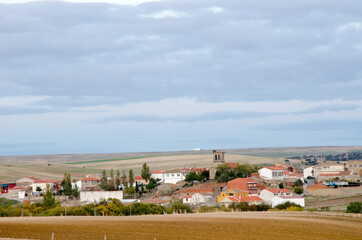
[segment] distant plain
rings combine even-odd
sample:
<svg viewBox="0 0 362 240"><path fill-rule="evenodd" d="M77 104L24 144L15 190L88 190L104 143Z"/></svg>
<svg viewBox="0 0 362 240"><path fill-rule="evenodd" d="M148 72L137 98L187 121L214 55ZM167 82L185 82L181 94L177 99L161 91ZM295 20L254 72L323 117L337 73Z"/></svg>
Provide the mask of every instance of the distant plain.
<svg viewBox="0 0 362 240"><path fill-rule="evenodd" d="M152 170L160 169L165 170L174 168L191 167L208 167L212 165L212 150L202 150L200 151L155 152L141 153L111 153L89 154L65 154L43 155L21 156L0 156L0 181L10 181L27 176L58 180L62 179L64 172L70 172L73 178L80 178L88 174L100 173L104 169L117 169L127 171L132 168L139 175L143 163L147 163ZM225 149L225 158L226 162L234 162L267 165L273 164L275 162L283 162L286 157L301 155L306 155L335 154L354 151L362 151L362 146L356 146L352 147L299 147L277 148ZM293 162L298 163L298 159Z"/></svg>

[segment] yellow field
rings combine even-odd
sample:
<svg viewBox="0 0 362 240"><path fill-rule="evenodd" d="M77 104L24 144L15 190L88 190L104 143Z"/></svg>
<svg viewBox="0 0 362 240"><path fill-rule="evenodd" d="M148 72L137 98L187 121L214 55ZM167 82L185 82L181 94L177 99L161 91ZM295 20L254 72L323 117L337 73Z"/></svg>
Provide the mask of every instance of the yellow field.
<svg viewBox="0 0 362 240"><path fill-rule="evenodd" d="M65 239L90 240L103 239L106 233L107 240L118 239L156 239L160 240L175 239L279 239L299 239L303 240L324 239L356 239L360 240L362 231L362 217L328 216L320 214L304 212L245 212L243 213L222 213L152 216L110 217L62 217L4 218L0 219L1 237L6 238L51 239L51 233L55 232L55 239Z"/></svg>
<svg viewBox="0 0 362 240"><path fill-rule="evenodd" d="M185 155L171 156L149 157L125 160L88 163L82 164L66 164L63 162L52 162L49 167L47 161L8 161L3 164L0 169L0 181L9 180L15 180L22 177L29 176L34 176L40 178L47 178L56 180L63 178L64 172L69 172L73 177L78 178L82 177L87 174L96 173L100 173L102 169L117 169L128 172L129 169L133 169L136 174L140 174L142 166L145 162L150 166L151 170L166 170L174 168L193 167L208 167L212 166L212 154L207 155ZM228 162L246 162L252 164L260 164L267 163L271 164L277 161L281 161L281 158L272 158L238 155L226 155L224 159Z"/></svg>

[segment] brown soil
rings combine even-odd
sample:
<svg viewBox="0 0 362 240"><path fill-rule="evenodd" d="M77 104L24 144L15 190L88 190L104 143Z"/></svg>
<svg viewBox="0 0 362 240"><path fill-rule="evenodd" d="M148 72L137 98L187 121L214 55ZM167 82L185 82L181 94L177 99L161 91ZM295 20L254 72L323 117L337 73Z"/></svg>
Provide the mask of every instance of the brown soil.
<svg viewBox="0 0 362 240"><path fill-rule="evenodd" d="M37 239L51 239L51 233L55 232L55 239L75 239L82 240L103 239L106 233L107 240L118 239L181 239L284 239L299 239L303 240L324 239L361 239L362 221L361 217L328 216L319 214L304 212L245 212L243 213L223 213L201 214L172 215L118 217L62 217L4 218L0 219L0 228L2 232L2 237Z"/></svg>
<svg viewBox="0 0 362 240"><path fill-rule="evenodd" d="M306 208L318 208L332 206L348 205L350 202L354 202L357 201L362 202L362 195L358 195L360 196L347 197L345 198L331 199L323 201L319 201L315 202L306 203Z"/></svg>

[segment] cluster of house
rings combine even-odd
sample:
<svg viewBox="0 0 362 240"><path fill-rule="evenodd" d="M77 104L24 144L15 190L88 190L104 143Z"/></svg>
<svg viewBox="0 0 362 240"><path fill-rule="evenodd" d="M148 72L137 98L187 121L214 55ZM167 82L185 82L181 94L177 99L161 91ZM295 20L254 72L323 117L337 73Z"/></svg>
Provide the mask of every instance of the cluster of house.
<svg viewBox="0 0 362 240"><path fill-rule="evenodd" d="M304 207L304 197L297 195L295 195L290 191L286 189L276 189L266 188L264 184L261 186L261 179L257 177L253 177L249 178L237 178L226 183L213 184L213 186L209 184L201 184L194 187L190 187L185 189L182 189L177 193L183 195L183 203L192 205L205 204L214 205L216 204L228 207L231 203L238 203L245 202L249 204L260 204L262 203L269 204L273 207L279 204L289 201L300 205ZM215 198L216 202L211 202Z"/></svg>
<svg viewBox="0 0 362 240"><path fill-rule="evenodd" d="M303 170L303 174L304 178L315 178L317 182L336 181L354 181L356 182L361 180L362 172L362 161L356 160L346 162L333 162L331 161L322 163L314 166L308 167Z"/></svg>
<svg viewBox="0 0 362 240"><path fill-rule="evenodd" d="M167 196L154 196L147 199L142 199L140 202L167 205L172 200L182 200L184 204L197 205L208 205L212 206L219 205L228 206L233 203L246 202L250 204L257 204L264 203L269 204L273 207L277 205L288 201L304 206L304 198L286 189L279 189L279 184L283 183L284 187L288 188L293 186L295 181L299 179L304 182L305 179L314 178L318 181L326 182L332 180L360 181L362 172L362 161L352 161L343 163L333 162L326 162L318 165L305 168L302 173L291 165L283 163L276 163L274 166L264 167L258 170L258 173L253 173L251 177L243 178L237 178L226 183L208 182L189 187L183 187L179 183L176 190ZM60 181L44 179L38 179L34 177L26 177L20 179L15 182L0 183L0 192L14 198L23 199L27 196L37 196L46 191L48 185L55 194L62 189ZM216 169L219 164L226 164L232 169L237 167L237 163L226 163L224 159L224 152L218 151L213 151L213 165L209 168L190 168L174 169L166 171L160 170L151 171L151 177L166 185L173 186L178 183L182 182L191 171L198 173L209 170L211 179L215 178ZM100 184L101 180L99 175L87 176L73 183L73 187L77 187L81 193L81 200L91 202L109 197L123 199L123 193L109 193L101 191ZM148 183L140 176L135 176L135 182L139 185Z"/></svg>

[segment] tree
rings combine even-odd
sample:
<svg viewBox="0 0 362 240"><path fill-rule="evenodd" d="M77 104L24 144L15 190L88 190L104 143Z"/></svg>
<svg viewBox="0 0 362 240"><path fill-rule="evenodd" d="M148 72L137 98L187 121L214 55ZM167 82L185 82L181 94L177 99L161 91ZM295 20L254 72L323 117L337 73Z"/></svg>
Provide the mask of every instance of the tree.
<svg viewBox="0 0 362 240"><path fill-rule="evenodd" d="M187 182L191 182L198 179L196 178L198 177L195 171L191 171L186 175L185 180Z"/></svg>
<svg viewBox="0 0 362 240"><path fill-rule="evenodd" d="M119 190L119 187L121 183L120 182L120 172L117 168L116 179L115 183L116 185L116 189Z"/></svg>
<svg viewBox="0 0 362 240"><path fill-rule="evenodd" d="M279 189L283 189L284 187L283 182L279 183Z"/></svg>
<svg viewBox="0 0 362 240"><path fill-rule="evenodd" d="M294 186L297 187L303 186L303 181L300 179L299 179L294 182Z"/></svg>
<svg viewBox="0 0 362 240"><path fill-rule="evenodd" d="M347 212L350 213L362 213L362 203L360 202L351 202L347 207Z"/></svg>
<svg viewBox="0 0 362 240"><path fill-rule="evenodd" d="M76 199L78 199L80 195L80 194L77 184L76 186L76 181L74 180L73 179L74 185L75 186L72 190L72 196Z"/></svg>
<svg viewBox="0 0 362 240"><path fill-rule="evenodd" d="M124 186L125 190L128 189L127 177L125 171L123 171L122 179L122 183Z"/></svg>
<svg viewBox="0 0 362 240"><path fill-rule="evenodd" d="M146 163L144 163L142 167L141 175L143 179L145 179L146 182L148 182L151 177L151 172L149 166L148 167Z"/></svg>
<svg viewBox="0 0 362 240"><path fill-rule="evenodd" d="M43 196L43 205L46 207L50 208L55 207L55 197L54 199L53 194L49 184L47 184L46 187L46 192Z"/></svg>
<svg viewBox="0 0 362 240"><path fill-rule="evenodd" d="M105 170L103 170L102 173L101 181L100 186L104 191L107 191L108 189L108 182L107 175Z"/></svg>
<svg viewBox="0 0 362 240"><path fill-rule="evenodd" d="M139 191L139 187L138 182L136 182L135 191L137 194Z"/></svg>
<svg viewBox="0 0 362 240"><path fill-rule="evenodd" d="M295 188L294 187L294 192L299 195L300 193L301 195L304 191L303 188L299 187Z"/></svg>
<svg viewBox="0 0 362 240"><path fill-rule="evenodd" d="M131 168L129 171L129 181L130 187L132 187L134 183L134 176L133 171Z"/></svg>
<svg viewBox="0 0 362 240"><path fill-rule="evenodd" d="M41 192L42 190L42 188L38 186L37 186L36 190L37 192Z"/></svg>
<svg viewBox="0 0 362 240"><path fill-rule="evenodd" d="M64 173L64 175L63 180L61 185L62 185L64 195L69 196L73 195L72 194L72 190L71 175L68 173Z"/></svg>

